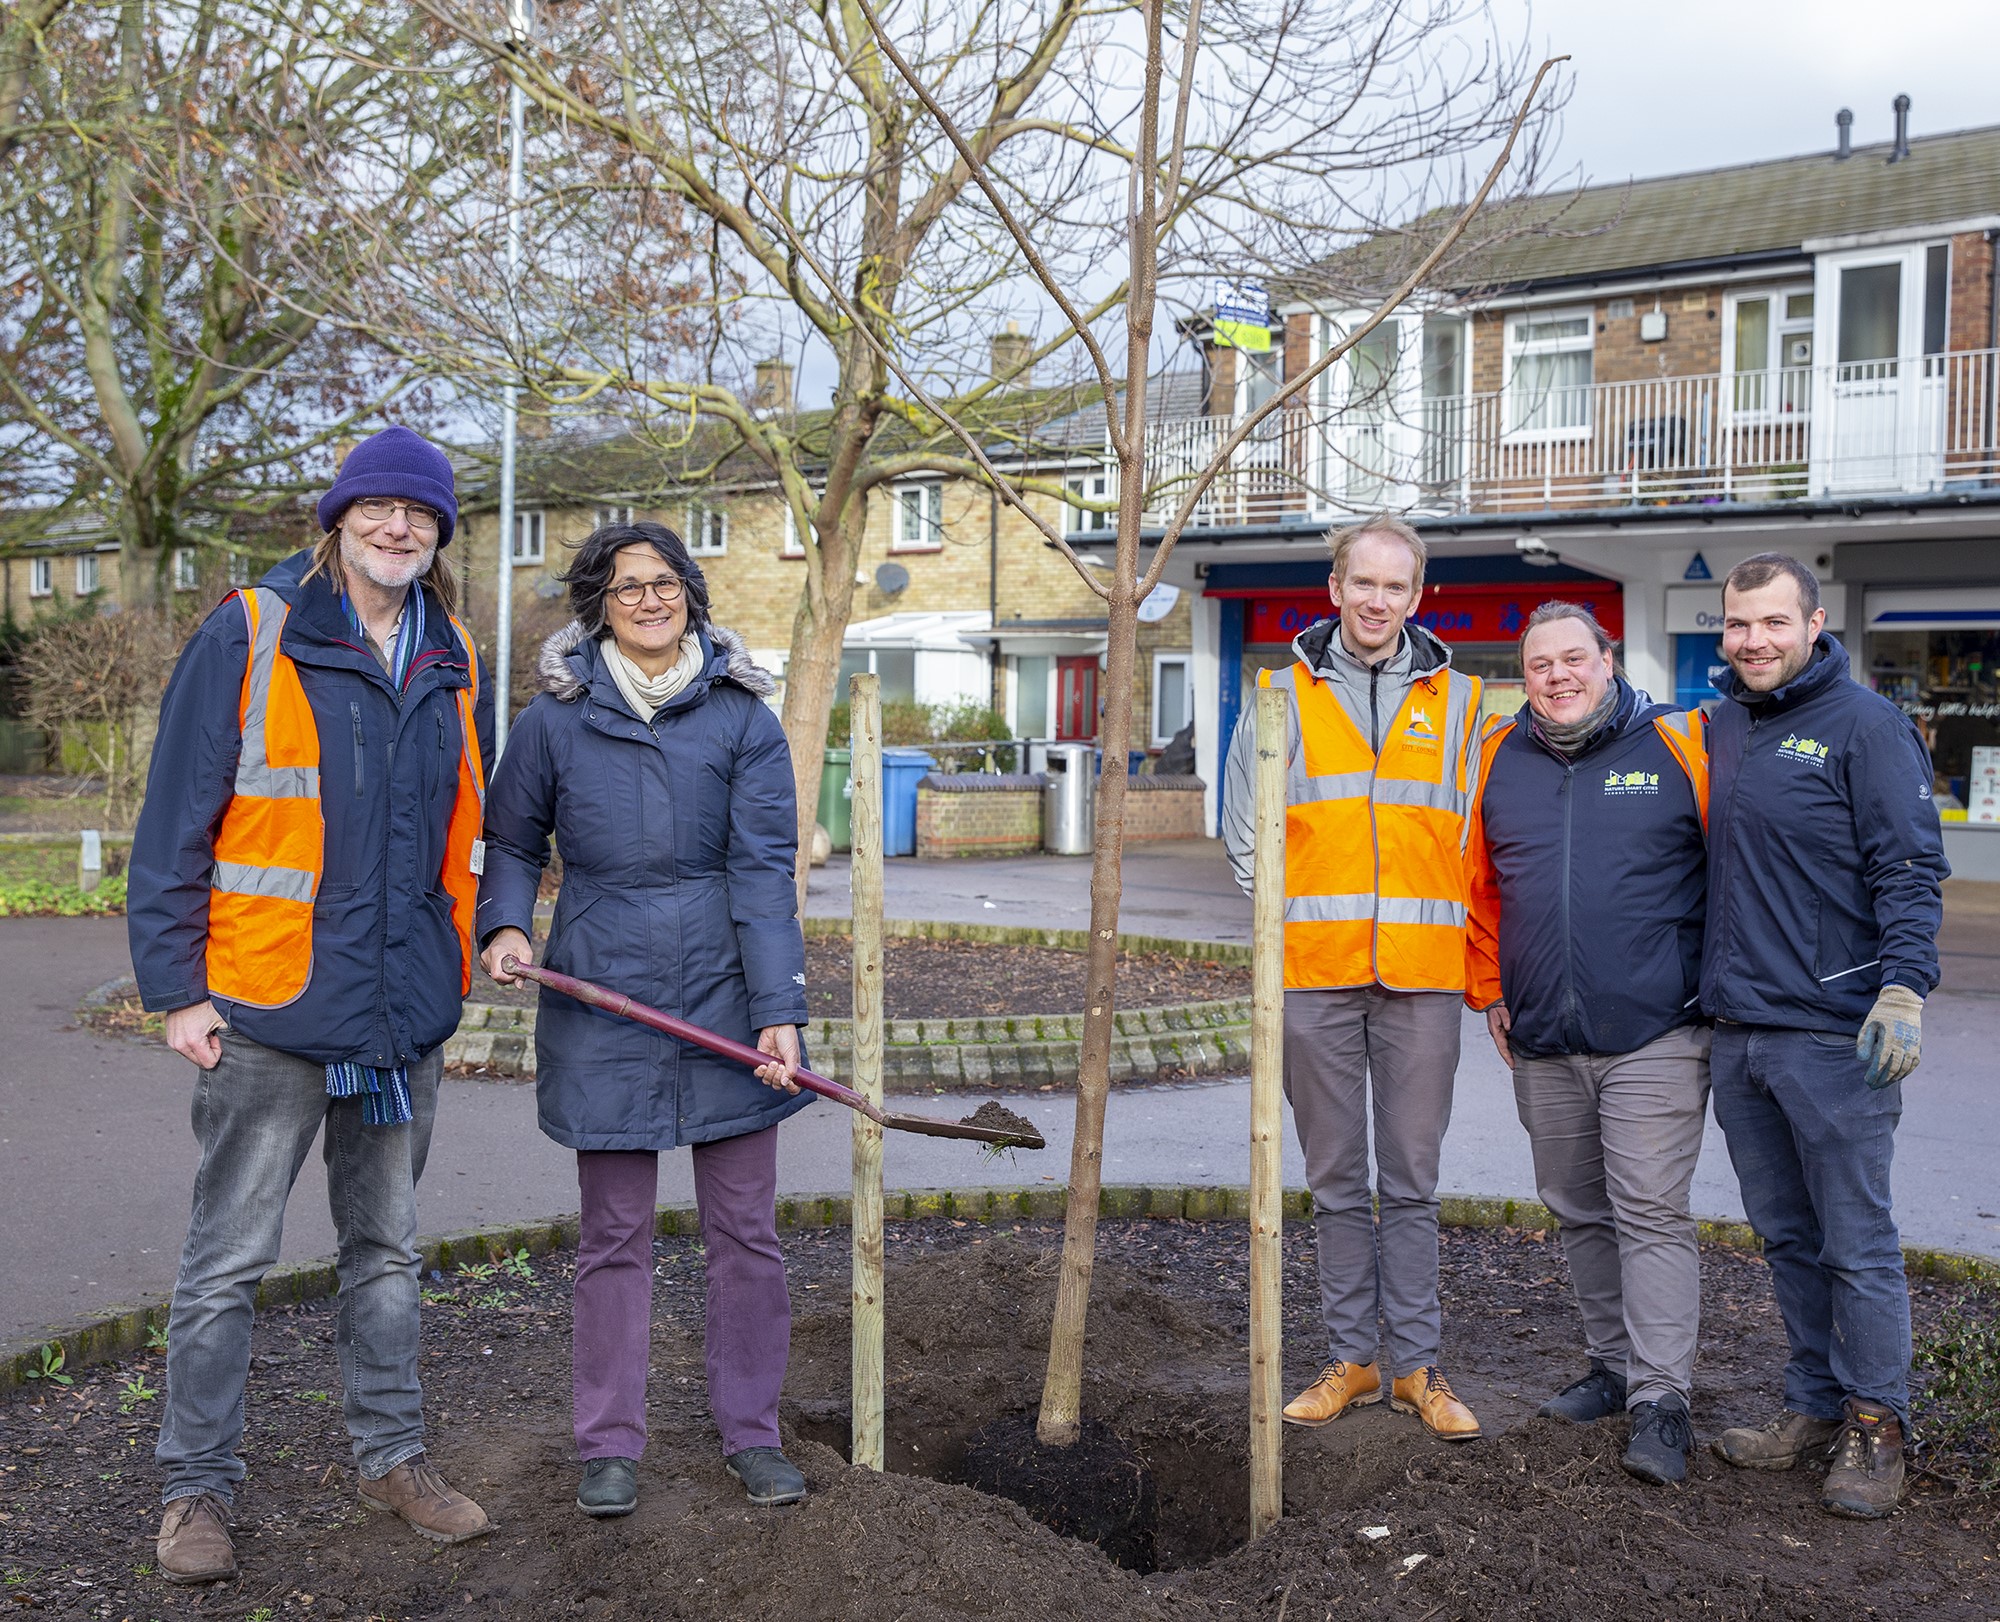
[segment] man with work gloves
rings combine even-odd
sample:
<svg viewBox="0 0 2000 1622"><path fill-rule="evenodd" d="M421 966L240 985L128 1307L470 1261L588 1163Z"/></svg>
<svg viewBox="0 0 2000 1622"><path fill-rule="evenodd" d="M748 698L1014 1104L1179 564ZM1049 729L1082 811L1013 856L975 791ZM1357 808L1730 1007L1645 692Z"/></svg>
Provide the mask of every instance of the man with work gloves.
<svg viewBox="0 0 2000 1622"><path fill-rule="evenodd" d="M1836 1515L1886 1516L1902 1496L1911 1335L1904 1265L1891 1205L1890 1171L1903 1082L1919 1062L1923 998L1937 983L1942 881L1947 875L1928 753L1909 718L1851 678L1846 651L1827 633L1814 574L1791 556L1761 553L1734 568L1723 585L1725 697L1710 726L1711 795L1708 906L1700 1005L1716 1022L1711 1058L1714 1108L1767 1262L1790 1345L1782 1411L1765 1425L1727 1430L1712 1446L1728 1464L1759 1471L1831 1460L1821 1504Z"/></svg>

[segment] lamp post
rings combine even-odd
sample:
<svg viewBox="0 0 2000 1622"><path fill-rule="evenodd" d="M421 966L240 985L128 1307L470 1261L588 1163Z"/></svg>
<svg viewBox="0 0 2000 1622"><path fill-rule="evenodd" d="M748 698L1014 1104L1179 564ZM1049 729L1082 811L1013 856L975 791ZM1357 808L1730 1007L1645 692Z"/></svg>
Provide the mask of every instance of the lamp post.
<svg viewBox="0 0 2000 1622"><path fill-rule="evenodd" d="M513 556L516 524L515 496L519 385L517 367L503 390L497 583L494 739L496 758L504 749L509 729L511 694ZM523 188L525 97L518 80L510 83L510 148L506 226L506 284L518 360L520 329L518 302L521 253L521 204ZM531 0L507 0L508 28L515 51L525 51L531 35Z"/></svg>

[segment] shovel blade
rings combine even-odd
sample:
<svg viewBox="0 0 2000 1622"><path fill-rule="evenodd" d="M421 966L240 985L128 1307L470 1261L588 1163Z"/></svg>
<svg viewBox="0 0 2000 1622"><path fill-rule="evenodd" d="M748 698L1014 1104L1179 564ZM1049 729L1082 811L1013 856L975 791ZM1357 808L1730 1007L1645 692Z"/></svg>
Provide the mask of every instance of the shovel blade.
<svg viewBox="0 0 2000 1622"><path fill-rule="evenodd" d="M1016 1132L917 1115L896 1113L884 1115L882 1124L887 1128L930 1136L986 1142L1006 1147L1038 1150L1046 1147L1046 1140L1037 1132Z"/></svg>

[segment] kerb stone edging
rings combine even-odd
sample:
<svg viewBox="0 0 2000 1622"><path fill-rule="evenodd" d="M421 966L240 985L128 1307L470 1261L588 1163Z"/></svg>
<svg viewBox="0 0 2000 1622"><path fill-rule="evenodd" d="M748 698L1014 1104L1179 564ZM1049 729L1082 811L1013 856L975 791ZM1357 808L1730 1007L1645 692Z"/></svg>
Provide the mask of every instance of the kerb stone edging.
<svg viewBox="0 0 2000 1622"><path fill-rule="evenodd" d="M884 1021L884 1086L891 1092L980 1091L1065 1085L1080 1067L1083 1016L1079 1014ZM1241 1075L1249 1066L1249 997L1116 1011L1109 1078L1117 1082L1158 1077L1164 1070L1187 1076ZM444 1045L445 1063L530 1077L535 1074L534 1008L467 1002L459 1029ZM1089 945L1088 932L892 919L883 928L891 938L962 940L1083 952ZM852 1082L850 1020L821 1018L806 1026L805 1044L812 1067L834 1080ZM1120 950L1247 965L1251 956L1248 946L1121 934ZM847 934L852 922L844 918L808 918L803 932L820 937Z"/></svg>
<svg viewBox="0 0 2000 1622"><path fill-rule="evenodd" d="M35 1384L27 1376L45 1345L61 1345L69 1370L143 1348L150 1328L167 1328L169 1306L163 1302L120 1308L32 1337L14 1336L0 1342L0 1392ZM1030 1187L892 1191L883 1196L887 1220L942 1218L984 1222L1061 1219L1067 1188L1050 1184ZM1102 1219L1167 1218L1202 1221L1242 1221L1248 1219L1249 1189L1239 1185L1107 1185L1101 1191L1098 1210ZM422 1271L443 1270L468 1262L496 1260L523 1248L535 1255L577 1241L578 1217L565 1215L536 1222L491 1226L419 1241ZM1552 1229L1560 1224L1538 1201L1488 1196L1443 1196L1439 1219L1444 1226ZM255 1299L259 1309L332 1297L339 1287L335 1265L329 1260L274 1268L265 1276ZM1948 1281L2000 1279L2000 1259L1969 1253L1905 1246L1907 1272ZM848 1226L852 1217L847 1195L781 1197L776 1207L779 1231ZM1699 1239L1737 1249L1762 1248L1747 1224L1700 1217ZM693 1204L660 1207L655 1227L663 1237L699 1233L698 1214ZM1287 1189L1282 1199L1285 1220L1306 1221L1312 1212L1310 1191Z"/></svg>

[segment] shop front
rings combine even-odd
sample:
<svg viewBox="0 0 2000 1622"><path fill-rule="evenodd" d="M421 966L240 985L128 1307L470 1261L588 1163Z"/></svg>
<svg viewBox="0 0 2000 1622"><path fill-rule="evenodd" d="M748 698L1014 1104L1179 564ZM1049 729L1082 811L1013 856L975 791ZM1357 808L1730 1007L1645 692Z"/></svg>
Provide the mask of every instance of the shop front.
<svg viewBox="0 0 2000 1622"><path fill-rule="evenodd" d="M1939 589L1870 589L1867 594L1863 663L1868 683L1912 717L1930 749L1934 768L1933 795L1946 828L1948 857L1962 877L2000 878L2000 584Z"/></svg>
<svg viewBox="0 0 2000 1622"><path fill-rule="evenodd" d="M1482 714L1512 715L1524 700L1517 652L1519 636L1535 608L1552 598L1588 606L1614 640L1624 635L1624 605L1620 584L1596 578L1533 579L1504 583L1447 581L1426 585L1413 620L1450 646L1454 668L1481 677L1486 686ZM1208 595L1225 599L1219 736L1227 740L1263 668L1283 668L1294 661L1290 643L1303 630L1334 613L1324 583L1310 589L1211 588ZM1231 619L1241 626L1239 647L1231 651L1227 632Z"/></svg>

